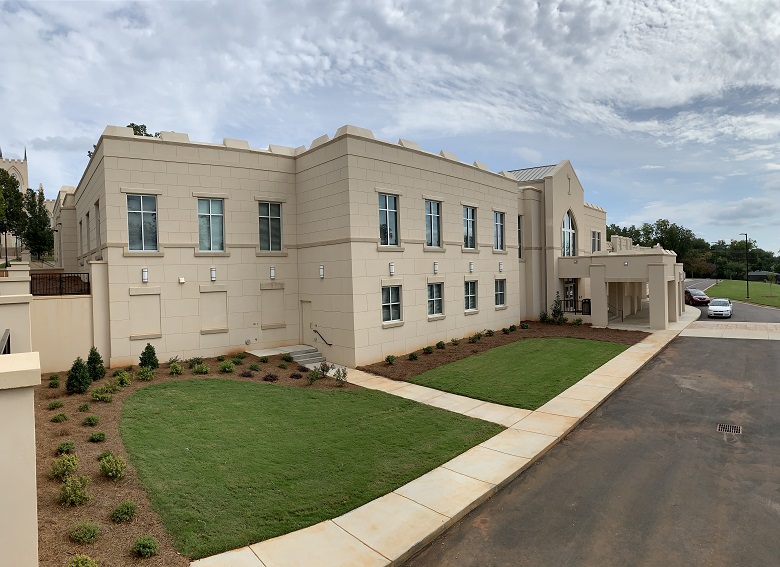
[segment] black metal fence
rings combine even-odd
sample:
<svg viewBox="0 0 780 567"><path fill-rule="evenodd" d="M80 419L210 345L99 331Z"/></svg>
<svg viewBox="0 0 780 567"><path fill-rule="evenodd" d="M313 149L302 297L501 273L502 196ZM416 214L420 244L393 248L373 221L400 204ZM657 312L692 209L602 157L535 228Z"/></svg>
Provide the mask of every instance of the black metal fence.
<svg viewBox="0 0 780 567"><path fill-rule="evenodd" d="M91 290L90 285L90 273L44 273L42 274L31 274L31 280L30 287L32 296L82 295L89 295Z"/></svg>
<svg viewBox="0 0 780 567"><path fill-rule="evenodd" d="M10 329L5 329L5 330L0 339L0 355L10 354L11 352L10 333Z"/></svg>

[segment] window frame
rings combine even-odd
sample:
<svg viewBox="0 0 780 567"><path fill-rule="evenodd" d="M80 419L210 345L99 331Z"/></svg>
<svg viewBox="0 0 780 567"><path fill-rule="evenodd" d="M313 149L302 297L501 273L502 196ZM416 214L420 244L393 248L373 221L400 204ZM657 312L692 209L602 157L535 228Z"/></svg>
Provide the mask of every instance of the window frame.
<svg viewBox="0 0 780 567"><path fill-rule="evenodd" d="M462 215L463 223L463 249L473 250L477 249L478 245L477 236L477 207L467 205L463 205ZM469 246L469 237L470 235L473 242L471 246ZM467 213L468 211L472 211L472 216L470 219ZM469 228L471 229L471 233L469 236Z"/></svg>
<svg viewBox="0 0 780 567"><path fill-rule="evenodd" d="M523 215L518 215L518 258L523 260L523 240L522 236L523 220Z"/></svg>
<svg viewBox="0 0 780 567"><path fill-rule="evenodd" d="M570 209L564 216L561 226L561 257L573 257L577 256L577 235L576 224Z"/></svg>
<svg viewBox="0 0 780 567"><path fill-rule="evenodd" d="M444 300L443 298L444 286L442 282L431 282L427 284L427 315L430 317L434 317L444 315ZM436 309L437 301L439 309L437 312ZM438 288L438 297L436 297L436 292ZM431 293L433 290L433 298Z"/></svg>
<svg viewBox="0 0 780 567"><path fill-rule="evenodd" d="M96 227L95 231L96 237L96 248L100 249L102 245L101 240L101 230L100 215L99 200L94 203L94 212Z"/></svg>
<svg viewBox="0 0 780 567"><path fill-rule="evenodd" d="M258 247L261 252L281 252L283 249L283 202L270 201L258 201ZM278 233L279 237L278 248L274 248L272 225L272 220L278 220ZM263 248L262 234L263 220L267 218L268 242L268 246ZM279 207L279 212L278 216L272 216L272 208L275 204ZM268 205L268 215L264 215L262 209L263 205Z"/></svg>
<svg viewBox="0 0 780 567"><path fill-rule="evenodd" d="M159 251L159 235L158 212L158 206L157 195L152 194L134 193L128 193L126 199L128 230L128 250L132 252L155 252ZM133 248L130 238L130 221L131 215L140 215L141 221L141 248ZM145 219L146 215L150 215L154 220L154 247L147 247L147 241L145 227ZM130 208L130 201L132 197L140 197L140 209L135 210ZM144 210L144 205L145 199L152 199L154 203L154 211L148 211Z"/></svg>
<svg viewBox="0 0 780 567"><path fill-rule="evenodd" d="M383 285L380 292L381 310L382 324L388 324L403 322L402 295L402 285ZM397 305L398 318L393 318L393 305ZM397 289L397 301L393 301L393 289ZM385 289L388 289L388 301L385 303ZM385 307L387 307L389 315L388 319L385 318Z"/></svg>
<svg viewBox="0 0 780 567"><path fill-rule="evenodd" d="M425 210L426 240L426 246L438 248L442 248L442 202L430 199L426 199L424 204ZM434 240L434 226L435 228L436 237ZM436 208L435 213L433 209L434 204Z"/></svg>
<svg viewBox="0 0 780 567"><path fill-rule="evenodd" d="M224 220L225 214L225 200L221 198L201 197L197 197L197 204L198 228L198 252L225 252L225 224ZM205 249L201 247L201 236L200 232L201 228L201 217L207 217L209 222L208 225L209 248ZM214 243L214 231L212 217L221 217L221 248L215 248ZM218 200L221 204L221 213L212 213L212 203ZM200 213L200 205L201 201L208 202L208 213Z"/></svg>
<svg viewBox="0 0 780 567"><path fill-rule="evenodd" d="M479 307L478 302L478 280L468 280L464 282L464 311L477 311ZM472 301L469 301L470 297ZM473 288L473 294L472 291L472 286Z"/></svg>
<svg viewBox="0 0 780 567"><path fill-rule="evenodd" d="M399 195L388 193L378 193L378 208L379 230L379 246L397 247L400 246L399 224L399 200ZM386 229L384 235L382 230L383 222L382 224L383 211L384 213ZM391 230L390 221L391 213L393 220L393 237L391 240ZM391 199L395 208L390 208ZM384 208L383 205L383 197L384 199Z"/></svg>
<svg viewBox="0 0 780 567"><path fill-rule="evenodd" d="M497 251L506 251L505 226L505 213L500 211L494 211L494 245L493 249Z"/></svg>
<svg viewBox="0 0 780 567"><path fill-rule="evenodd" d="M591 230L591 249L592 247L591 253L600 252L602 248L601 247L601 231Z"/></svg>
<svg viewBox="0 0 780 567"><path fill-rule="evenodd" d="M506 279L494 279L495 305L497 307L506 307Z"/></svg>

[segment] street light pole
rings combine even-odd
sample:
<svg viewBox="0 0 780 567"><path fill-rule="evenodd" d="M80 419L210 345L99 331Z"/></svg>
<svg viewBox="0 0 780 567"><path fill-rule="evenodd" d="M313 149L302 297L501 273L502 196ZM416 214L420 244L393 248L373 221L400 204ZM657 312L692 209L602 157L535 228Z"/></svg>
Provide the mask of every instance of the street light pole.
<svg viewBox="0 0 780 567"><path fill-rule="evenodd" d="M745 254L746 258L746 299L750 299L749 290L749 271L748 248L748 233L740 233L740 235L745 235L746 250Z"/></svg>

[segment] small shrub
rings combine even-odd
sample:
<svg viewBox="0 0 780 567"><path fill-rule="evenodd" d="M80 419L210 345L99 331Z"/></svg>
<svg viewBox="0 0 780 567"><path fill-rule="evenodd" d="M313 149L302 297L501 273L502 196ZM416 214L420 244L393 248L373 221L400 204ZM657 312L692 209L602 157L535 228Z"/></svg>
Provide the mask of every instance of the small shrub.
<svg viewBox="0 0 780 567"><path fill-rule="evenodd" d="M270 382L274 382L278 380L278 376L274 374L268 374L263 377L263 381Z"/></svg>
<svg viewBox="0 0 780 567"><path fill-rule="evenodd" d="M120 387L127 387L131 385L132 381L129 374L123 371L122 371L120 375L116 377L117 383Z"/></svg>
<svg viewBox="0 0 780 567"><path fill-rule="evenodd" d="M145 381L152 381L156 375L155 370L151 367L145 366L141 366L137 374L138 379Z"/></svg>
<svg viewBox="0 0 780 567"><path fill-rule="evenodd" d="M583 319L578 317L573 320L572 323L575 326L581 326L583 323Z"/></svg>
<svg viewBox="0 0 780 567"><path fill-rule="evenodd" d="M157 554L158 550L158 542L154 537L146 535L147 536L140 536L135 542L132 549L133 553L138 556L144 558L148 558Z"/></svg>
<svg viewBox="0 0 780 567"><path fill-rule="evenodd" d="M445 349L446 347L446 345L444 341L438 341L435 346L436 346L437 349Z"/></svg>
<svg viewBox="0 0 780 567"><path fill-rule="evenodd" d="M513 324L509 327L510 332L513 332L517 330L517 326Z"/></svg>
<svg viewBox="0 0 780 567"><path fill-rule="evenodd" d="M307 367L302 365L300 365L297 367L297 371L302 373L306 373L310 371L311 370Z"/></svg>
<svg viewBox="0 0 780 567"><path fill-rule="evenodd" d="M524 329L524 330L529 328L528 324L523 322L523 323L520 324L520 329Z"/></svg>
<svg viewBox="0 0 780 567"><path fill-rule="evenodd" d="M473 344L477 343L479 339L478 339L477 335L473 335L468 338L468 343Z"/></svg>
<svg viewBox="0 0 780 567"><path fill-rule="evenodd" d="M239 358L233 358L231 361L234 366L238 366L243 364L243 360Z"/></svg>
<svg viewBox="0 0 780 567"><path fill-rule="evenodd" d="M50 421L56 423L60 423L66 421L68 418L66 414L62 413L58 413L51 418Z"/></svg>
<svg viewBox="0 0 780 567"><path fill-rule="evenodd" d="M556 292L556 296L551 307L550 318L552 322L559 325L565 323L565 318L562 301L559 292Z"/></svg>
<svg viewBox="0 0 780 567"><path fill-rule="evenodd" d="M53 389L58 388L59 388L60 384L59 380L50 380L48 386L48 387Z"/></svg>
<svg viewBox="0 0 780 567"><path fill-rule="evenodd" d="M56 450L56 455L62 455L71 454L75 453L75 443L71 441L66 441L59 444Z"/></svg>
<svg viewBox="0 0 780 567"><path fill-rule="evenodd" d="M129 373L133 371L133 365L126 366L124 370Z"/></svg>
<svg viewBox="0 0 780 567"><path fill-rule="evenodd" d="M51 402L47 406L49 410L53 410L61 408L63 405L62 401L56 400Z"/></svg>
<svg viewBox="0 0 780 567"><path fill-rule="evenodd" d="M92 381L96 381L101 379L105 376L106 372L103 360L96 347L93 346L89 352L88 358L86 363L89 375Z"/></svg>
<svg viewBox="0 0 780 567"><path fill-rule="evenodd" d="M335 372L333 376L336 381L337 387L343 387L347 382L347 371L346 367L339 367Z"/></svg>
<svg viewBox="0 0 780 567"><path fill-rule="evenodd" d="M126 461L120 456L112 455L108 455L99 460L100 474L114 481L116 481L124 477L127 465Z"/></svg>
<svg viewBox="0 0 780 567"><path fill-rule="evenodd" d="M284 354L286 355L282 356L282 360L286 362L293 362L294 360L291 354Z"/></svg>
<svg viewBox="0 0 780 567"><path fill-rule="evenodd" d="M114 455L112 451L108 450L100 453L97 458L98 462L104 458L108 457L112 457Z"/></svg>
<svg viewBox="0 0 780 567"><path fill-rule="evenodd" d="M204 360L202 357L193 357L186 360L187 365L190 369L194 369L195 366L199 364L203 364Z"/></svg>
<svg viewBox="0 0 780 567"><path fill-rule="evenodd" d="M485 331L485 335L488 337L490 337L494 336L494 332L492 329L488 329Z"/></svg>
<svg viewBox="0 0 780 567"><path fill-rule="evenodd" d="M457 346L459 344L460 340L456 338L452 338L450 342L453 346Z"/></svg>
<svg viewBox="0 0 780 567"><path fill-rule="evenodd" d="M287 369L287 365L284 363L280 363L278 366L278 368L283 369Z"/></svg>
<svg viewBox="0 0 780 567"><path fill-rule="evenodd" d="M155 348L148 342L139 359L139 366L142 367L149 368L153 370L157 369L159 366L159 362L157 358Z"/></svg>
<svg viewBox="0 0 780 567"><path fill-rule="evenodd" d="M81 412L85 412L89 411L90 406L89 403L83 403L78 407L78 411Z"/></svg>
<svg viewBox="0 0 780 567"><path fill-rule="evenodd" d="M178 362L174 362L169 365L169 374L172 376L178 376L183 374L183 369L182 365Z"/></svg>
<svg viewBox="0 0 780 567"><path fill-rule="evenodd" d="M83 425L86 426L92 427L97 425L98 424L100 420L99 416L93 414L86 417L83 421Z"/></svg>
<svg viewBox="0 0 780 567"><path fill-rule="evenodd" d="M92 381L85 363L80 357L77 357L70 369L66 383L66 390L71 393L85 393L88 389Z"/></svg>
<svg viewBox="0 0 780 567"><path fill-rule="evenodd" d="M97 523L91 522L80 522L73 527L69 532L69 537L73 542L81 544L90 544L95 542L100 533L100 529Z"/></svg>
<svg viewBox="0 0 780 567"><path fill-rule="evenodd" d="M99 432L95 432L91 434L88 440L93 443L97 443L105 441L106 436L104 432L100 431Z"/></svg>
<svg viewBox="0 0 780 567"><path fill-rule="evenodd" d="M422 350L424 354L429 355L427 354L432 354L433 350L433 347L429 346L427 346L422 349Z"/></svg>
<svg viewBox="0 0 780 567"><path fill-rule="evenodd" d="M509 332L510 332L508 328L504 327L503 329L502 327L502 333L505 334L509 334Z"/></svg>
<svg viewBox="0 0 780 567"><path fill-rule="evenodd" d="M124 500L112 511L111 520L115 523L125 523L129 522L134 518L137 508L136 504L129 500Z"/></svg>
<svg viewBox="0 0 780 567"><path fill-rule="evenodd" d="M78 457L74 454L64 454L52 461L51 474L52 477L59 480L63 480L75 473L75 472L78 467Z"/></svg>
<svg viewBox="0 0 780 567"><path fill-rule="evenodd" d="M89 496L86 489L89 483L89 478L85 476L78 477L74 475L70 475L64 479L63 485L60 487L59 502L64 506L78 506L84 504L90 500Z"/></svg>
<svg viewBox="0 0 780 567"><path fill-rule="evenodd" d="M250 370L249 369L242 371L240 374L241 377L250 378L254 377L254 373Z"/></svg>
<svg viewBox="0 0 780 567"><path fill-rule="evenodd" d="M308 378L309 385L312 385L315 381L320 379L324 376L322 372L317 368L315 368L310 371L307 375L307 380Z"/></svg>
<svg viewBox="0 0 780 567"><path fill-rule="evenodd" d="M302 378L302 374L297 372L295 372L290 375L290 378L295 379L300 379Z"/></svg>
<svg viewBox="0 0 780 567"><path fill-rule="evenodd" d="M106 392L112 394L116 393L120 391L120 386L117 379L109 381L101 387Z"/></svg>
<svg viewBox="0 0 780 567"><path fill-rule="evenodd" d="M53 374L49 376L49 381L58 381L59 379L59 375L57 374Z"/></svg>
<svg viewBox="0 0 780 567"><path fill-rule="evenodd" d="M91 392L91 396L93 400L108 403L112 402L112 398L111 394L106 393L104 389L100 388Z"/></svg>
<svg viewBox="0 0 780 567"><path fill-rule="evenodd" d="M336 368L334 364L331 364L325 361L323 361L317 367L323 376L327 376L330 372Z"/></svg>
<svg viewBox="0 0 780 567"><path fill-rule="evenodd" d="M242 352L240 352L236 354L235 353L234 358L236 358L242 360L246 358L246 353Z"/></svg>
<svg viewBox="0 0 780 567"><path fill-rule="evenodd" d="M410 361L414 361L418 360L418 354L415 352L411 352L410 354L409 352L408 359Z"/></svg>
<svg viewBox="0 0 780 567"><path fill-rule="evenodd" d="M539 317L539 322L541 323L548 324L552 322L552 320L546 310L544 310L540 312Z"/></svg>
<svg viewBox="0 0 780 567"><path fill-rule="evenodd" d="M117 378L122 374L127 372L123 369L117 369L113 371L112 376L113 377Z"/></svg>
<svg viewBox="0 0 780 567"><path fill-rule="evenodd" d="M225 356L221 355L220 355L216 357L216 360L219 362L221 362L225 361Z"/></svg>
<svg viewBox="0 0 780 567"><path fill-rule="evenodd" d="M65 567L99 567L98 562L89 557L81 554L77 554L67 563Z"/></svg>
<svg viewBox="0 0 780 567"><path fill-rule="evenodd" d="M396 358L396 356L392 355L388 355L385 357L385 361L388 365L392 365L395 362Z"/></svg>
<svg viewBox="0 0 780 567"><path fill-rule="evenodd" d="M219 372L222 373L230 373L234 372L235 368L231 361L224 361L220 363L219 368Z"/></svg>
<svg viewBox="0 0 780 567"><path fill-rule="evenodd" d="M175 363L179 363L180 365L180 360L178 355L176 355L174 356L169 358L167 362L169 366L170 365Z"/></svg>
<svg viewBox="0 0 780 567"><path fill-rule="evenodd" d="M263 356L259 358L259 359L261 363L267 363L269 362L269 358L267 356Z"/></svg>
<svg viewBox="0 0 780 567"><path fill-rule="evenodd" d="M193 368L193 373L196 374L201 375L208 374L210 371L208 367L205 363L199 363L201 364L196 364Z"/></svg>
<svg viewBox="0 0 780 567"><path fill-rule="evenodd" d="M249 365L249 370L254 371L258 371L260 370L260 366L258 364L254 363Z"/></svg>

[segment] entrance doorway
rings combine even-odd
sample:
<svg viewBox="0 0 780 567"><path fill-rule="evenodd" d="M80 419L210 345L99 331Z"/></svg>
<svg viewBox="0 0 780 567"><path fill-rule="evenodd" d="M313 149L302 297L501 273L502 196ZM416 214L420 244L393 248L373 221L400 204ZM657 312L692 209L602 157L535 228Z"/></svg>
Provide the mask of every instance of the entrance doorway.
<svg viewBox="0 0 780 567"><path fill-rule="evenodd" d="M571 312L575 313L579 311L577 303L577 287L575 279L564 279L564 285L563 308L564 312Z"/></svg>
<svg viewBox="0 0 780 567"><path fill-rule="evenodd" d="M299 335L300 343L306 345L311 345L313 342L311 301L302 301L300 303L300 330Z"/></svg>

